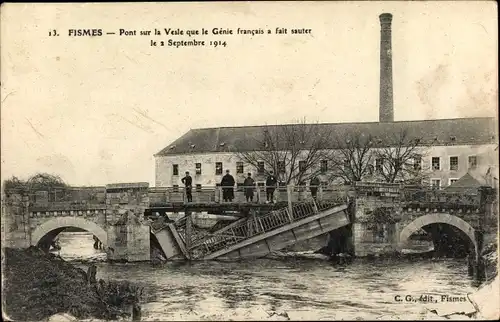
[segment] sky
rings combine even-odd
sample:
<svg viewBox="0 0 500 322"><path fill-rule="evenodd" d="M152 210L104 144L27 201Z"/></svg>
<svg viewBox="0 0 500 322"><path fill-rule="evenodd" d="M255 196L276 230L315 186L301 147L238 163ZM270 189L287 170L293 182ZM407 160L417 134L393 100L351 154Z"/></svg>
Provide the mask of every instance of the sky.
<svg viewBox="0 0 500 322"><path fill-rule="evenodd" d="M309 2L249 3L9 4L1 6L1 180L14 175L24 179L40 171L59 175L70 185L101 185L120 182L154 182L154 155L191 128L288 123L304 118L310 122L372 122L378 119L380 25L378 15L384 12L393 13L392 40L394 93L394 117L395 121L487 116L496 116L498 109L497 22L495 2ZM168 28L194 29L232 28L274 30L271 35L149 36L68 37L68 29L98 28L117 33L121 29L141 31ZM226 47L152 47L150 41L185 40L226 40ZM290 35L292 28L311 28L311 35ZM288 34L273 34L276 27L288 28ZM54 28L61 36L49 37L47 33Z"/></svg>

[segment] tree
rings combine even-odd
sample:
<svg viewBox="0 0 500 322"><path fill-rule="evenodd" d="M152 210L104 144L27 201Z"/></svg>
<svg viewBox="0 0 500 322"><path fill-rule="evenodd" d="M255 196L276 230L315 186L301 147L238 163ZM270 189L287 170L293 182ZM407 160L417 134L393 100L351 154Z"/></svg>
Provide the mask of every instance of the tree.
<svg viewBox="0 0 500 322"><path fill-rule="evenodd" d="M374 150L374 155L376 159L376 173L385 181L391 183L395 182L399 180L407 182L419 183L427 177L429 168L422 164L422 159L426 152L423 144L422 138L414 138L409 136L407 130L403 130L393 136L393 140L390 139L391 144L378 148Z"/></svg>
<svg viewBox="0 0 500 322"><path fill-rule="evenodd" d="M15 190L20 192L41 191L48 191L52 190L56 188L64 188L68 185L58 176L45 173L39 173L32 176L27 180L22 180L14 176L9 179L3 181L4 191L11 191Z"/></svg>
<svg viewBox="0 0 500 322"><path fill-rule="evenodd" d="M280 182L287 184L301 184L313 176L318 174L320 171L319 165L321 160L326 160L331 152L328 148L330 137L330 133L327 127L322 127L315 124L307 124L304 119L295 124L289 124L263 127L262 132L257 138L252 139L256 142L249 142L252 146L261 147L251 151L246 150L243 146L238 147L236 152L239 159L255 167L259 173L268 174L269 170L273 170Z"/></svg>
<svg viewBox="0 0 500 322"><path fill-rule="evenodd" d="M373 170L373 152L372 154L373 139L371 135L366 135L359 133L349 134L342 137L336 136L333 140L337 148L334 152L329 155L329 160L331 167L330 177L334 180L339 178L342 179L345 184L351 184L357 181L361 181L368 175L372 174Z"/></svg>

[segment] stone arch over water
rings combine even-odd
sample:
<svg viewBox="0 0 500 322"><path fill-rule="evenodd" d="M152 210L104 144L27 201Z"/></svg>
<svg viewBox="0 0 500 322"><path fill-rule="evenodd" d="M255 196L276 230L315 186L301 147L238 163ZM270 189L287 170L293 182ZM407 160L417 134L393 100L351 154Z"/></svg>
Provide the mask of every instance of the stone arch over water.
<svg viewBox="0 0 500 322"><path fill-rule="evenodd" d="M52 218L36 227L31 236L31 245L37 245L41 242L53 240L60 232L69 227L76 227L88 231L97 237L102 243L105 248L107 248L107 233L102 227L91 221L86 219L75 217L65 217L60 217Z"/></svg>
<svg viewBox="0 0 500 322"><path fill-rule="evenodd" d="M434 214L428 214L417 218L403 228L400 233L399 238L399 249L403 248L408 242L409 237L420 229L428 225L435 224L447 224L453 226L457 228L461 231L468 237L470 242L474 247L475 255L478 256L478 245L476 241L474 228L468 223L462 219L456 216L445 213L436 213Z"/></svg>

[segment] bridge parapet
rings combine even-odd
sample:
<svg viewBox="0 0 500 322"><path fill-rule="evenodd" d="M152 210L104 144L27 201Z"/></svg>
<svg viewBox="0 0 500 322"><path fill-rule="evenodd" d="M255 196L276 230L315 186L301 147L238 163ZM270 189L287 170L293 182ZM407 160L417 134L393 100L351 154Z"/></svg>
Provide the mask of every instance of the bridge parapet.
<svg viewBox="0 0 500 322"><path fill-rule="evenodd" d="M462 192L458 191L452 191L429 189L403 189L401 195L401 202L410 207L424 207L433 208L437 207L442 208L472 207L473 208L480 207L481 201L481 195L479 189L473 190L470 189Z"/></svg>
<svg viewBox="0 0 500 322"><path fill-rule="evenodd" d="M86 205L105 204L105 199L106 191L105 187L67 187L63 188L59 188L43 191L28 192L29 200L32 205L36 207L40 207L56 205Z"/></svg>

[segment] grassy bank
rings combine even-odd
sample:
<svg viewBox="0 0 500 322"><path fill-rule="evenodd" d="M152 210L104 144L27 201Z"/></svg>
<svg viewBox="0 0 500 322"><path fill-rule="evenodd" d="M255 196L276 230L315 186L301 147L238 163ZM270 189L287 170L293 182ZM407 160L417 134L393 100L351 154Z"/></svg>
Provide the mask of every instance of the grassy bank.
<svg viewBox="0 0 500 322"><path fill-rule="evenodd" d="M107 282L101 280L96 283L88 283L86 271L75 267L54 254L48 254L35 247L21 250L8 248L2 249L2 285L3 291L2 302L4 319L19 321L33 321L46 319L57 313L68 313L79 319L94 318L112 320L129 315L131 305L137 304L139 300L139 290L130 284L111 281Z"/></svg>

